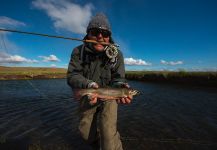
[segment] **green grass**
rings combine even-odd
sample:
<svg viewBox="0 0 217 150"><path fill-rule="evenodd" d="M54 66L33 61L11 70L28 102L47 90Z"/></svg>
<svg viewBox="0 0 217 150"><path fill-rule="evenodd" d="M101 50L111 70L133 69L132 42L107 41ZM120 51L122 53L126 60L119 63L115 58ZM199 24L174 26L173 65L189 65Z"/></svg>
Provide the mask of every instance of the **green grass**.
<svg viewBox="0 0 217 150"><path fill-rule="evenodd" d="M191 84L198 85L217 86L217 72L191 72L181 71L177 72L165 71L127 71L126 74L126 78L130 80L148 81L155 82L159 82L176 83Z"/></svg>
<svg viewBox="0 0 217 150"><path fill-rule="evenodd" d="M210 85L217 85L217 72L194 72L180 71L176 72L168 71L126 71L126 78L130 80L148 81L157 82L168 82L187 83ZM0 66L0 80L24 79L36 79L41 78L39 79L48 78L65 78L66 76L67 69L61 68L53 68L33 67L6 67Z"/></svg>
<svg viewBox="0 0 217 150"><path fill-rule="evenodd" d="M29 75L31 74L36 75L53 74L65 74L67 70L63 68L50 68L34 67L6 67L0 66L0 75Z"/></svg>
<svg viewBox="0 0 217 150"><path fill-rule="evenodd" d="M66 76L67 69L61 68L52 68L34 67L6 67L0 66L0 80L4 80L21 79L25 79L42 78L65 78Z"/></svg>

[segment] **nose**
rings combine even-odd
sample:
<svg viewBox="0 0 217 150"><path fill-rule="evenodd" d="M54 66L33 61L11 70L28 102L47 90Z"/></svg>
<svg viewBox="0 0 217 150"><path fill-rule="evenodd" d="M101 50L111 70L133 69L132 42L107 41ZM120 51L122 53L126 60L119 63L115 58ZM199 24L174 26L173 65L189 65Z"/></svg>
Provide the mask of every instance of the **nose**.
<svg viewBox="0 0 217 150"><path fill-rule="evenodd" d="M97 35L97 39L99 39L103 38L102 33L99 32Z"/></svg>

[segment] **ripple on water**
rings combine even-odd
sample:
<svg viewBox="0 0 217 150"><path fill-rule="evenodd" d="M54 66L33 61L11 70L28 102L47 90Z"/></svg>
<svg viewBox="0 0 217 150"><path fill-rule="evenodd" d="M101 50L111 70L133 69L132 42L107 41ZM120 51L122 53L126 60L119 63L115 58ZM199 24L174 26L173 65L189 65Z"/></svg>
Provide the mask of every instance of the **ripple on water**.
<svg viewBox="0 0 217 150"><path fill-rule="evenodd" d="M217 129L217 89L212 89L201 87L191 87L175 85L168 85L147 83L130 81L131 87L140 90L142 95L135 97L131 105L120 105L118 113L118 129L122 137L123 146L126 150L137 149L139 150L144 149L154 150L183 149L194 150L192 149L205 150L216 149ZM63 149L90 149L82 140L78 132L78 102L73 100L71 90L66 84L66 81L62 79L55 80L45 80L15 81L0 81L0 90L1 94L0 103L0 140L5 142L5 146L0 144L0 150L10 145L14 145L18 147L25 144L30 147L48 149L58 149L58 146Z"/></svg>

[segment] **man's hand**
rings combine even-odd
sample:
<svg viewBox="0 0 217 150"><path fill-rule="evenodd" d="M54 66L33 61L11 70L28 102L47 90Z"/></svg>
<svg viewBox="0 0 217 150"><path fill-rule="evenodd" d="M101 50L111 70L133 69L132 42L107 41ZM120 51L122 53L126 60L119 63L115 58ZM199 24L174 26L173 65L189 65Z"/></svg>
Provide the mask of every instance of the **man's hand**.
<svg viewBox="0 0 217 150"><path fill-rule="evenodd" d="M91 104L92 105L97 103L97 101L98 95L96 94L90 94L92 95L88 95L90 105Z"/></svg>
<svg viewBox="0 0 217 150"><path fill-rule="evenodd" d="M90 104L92 105L96 103L97 103L97 99L98 95L94 93L95 94L88 95L88 99L90 100ZM96 82L91 82L88 86L88 88L92 88L96 89L100 87L99 86Z"/></svg>
<svg viewBox="0 0 217 150"><path fill-rule="evenodd" d="M122 97L122 98L117 100L118 103L128 104L131 103L131 102L133 98L133 96L124 96L126 97ZM126 83L121 86L124 88L130 88L129 84Z"/></svg>
<svg viewBox="0 0 217 150"><path fill-rule="evenodd" d="M133 98L132 96L126 96L128 97L124 97L122 98L117 100L118 103L128 104L131 103L131 102Z"/></svg>
<svg viewBox="0 0 217 150"><path fill-rule="evenodd" d="M95 89L99 88L99 86L96 82L92 82L90 83L89 83L87 87L90 88L94 88Z"/></svg>

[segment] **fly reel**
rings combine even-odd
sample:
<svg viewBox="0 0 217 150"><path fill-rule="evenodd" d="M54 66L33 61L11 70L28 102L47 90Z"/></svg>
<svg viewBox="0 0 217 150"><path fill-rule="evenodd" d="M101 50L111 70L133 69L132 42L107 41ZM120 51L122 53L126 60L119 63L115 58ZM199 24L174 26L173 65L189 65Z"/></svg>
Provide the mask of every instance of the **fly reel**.
<svg viewBox="0 0 217 150"><path fill-rule="evenodd" d="M107 46L106 45L105 52L106 54L109 59L115 59L117 57L118 53L118 46L114 45L115 44L111 44Z"/></svg>

